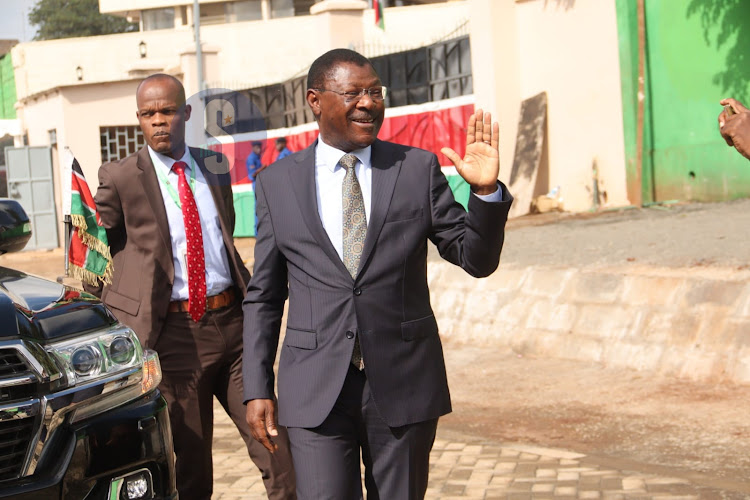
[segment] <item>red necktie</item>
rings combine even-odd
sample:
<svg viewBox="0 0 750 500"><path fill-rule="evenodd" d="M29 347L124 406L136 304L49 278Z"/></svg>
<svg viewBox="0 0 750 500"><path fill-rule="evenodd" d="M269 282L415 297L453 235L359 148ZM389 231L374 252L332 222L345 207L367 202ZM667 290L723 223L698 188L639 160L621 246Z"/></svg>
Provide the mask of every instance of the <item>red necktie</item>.
<svg viewBox="0 0 750 500"><path fill-rule="evenodd" d="M187 250L186 261L188 276L189 302L189 313L192 319L197 322L205 314L206 305L205 261L201 225L196 203L185 174L186 163L179 161L174 163L173 169L179 176L178 189L185 229Z"/></svg>

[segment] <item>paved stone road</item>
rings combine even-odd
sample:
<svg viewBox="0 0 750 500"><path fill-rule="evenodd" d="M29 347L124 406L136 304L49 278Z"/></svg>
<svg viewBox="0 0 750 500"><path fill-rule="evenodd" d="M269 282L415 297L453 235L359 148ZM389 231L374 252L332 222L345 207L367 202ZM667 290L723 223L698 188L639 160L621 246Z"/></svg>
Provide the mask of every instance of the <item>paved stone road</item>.
<svg viewBox="0 0 750 500"><path fill-rule="evenodd" d="M432 456L432 470L427 500L470 499L512 499L579 498L655 500L668 499L735 499L750 498L750 489L744 484L730 485L710 483L697 472L668 472L645 464L627 463L556 449L533 447L507 442L493 442L476 435L458 435L440 427ZM717 265L747 267L747 249L750 245L750 199L703 207L697 205L671 208L672 217L666 217L666 209L610 214L595 221L580 217L537 228L517 222L517 228L510 232L503 258L504 264L529 265L536 263L577 266L594 264L632 262L649 265L705 266ZM265 499L263 486L256 469L247 456L242 440L220 407L216 414L214 450L215 485L214 499ZM11 266L54 279L61 273L62 253L60 249L50 252L24 252L3 257ZM244 256L250 255L251 245L240 245ZM588 228L595 237L582 238L580 233ZM723 477L723 484L743 478ZM614 224L604 224L605 219L614 219ZM575 248L574 252L560 250L567 247ZM717 488L737 487L735 491ZM724 440L717 447L728 446Z"/></svg>
<svg viewBox="0 0 750 500"><path fill-rule="evenodd" d="M672 500L686 500L704 498L739 498L692 484L684 479L609 467L594 458L564 450L483 441L470 436L460 437L451 434L445 435L439 430L431 457L431 476L426 498L432 500L475 499L507 499L511 500L532 499ZM218 403L215 408L214 463L214 500L261 500L267 498L259 473L248 457L240 436Z"/></svg>

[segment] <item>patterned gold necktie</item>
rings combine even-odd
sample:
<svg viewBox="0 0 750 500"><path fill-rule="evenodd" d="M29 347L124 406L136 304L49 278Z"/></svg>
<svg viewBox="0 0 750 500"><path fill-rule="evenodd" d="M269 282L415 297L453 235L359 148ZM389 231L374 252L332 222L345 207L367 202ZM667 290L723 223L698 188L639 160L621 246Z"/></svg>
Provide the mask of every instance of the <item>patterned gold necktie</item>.
<svg viewBox="0 0 750 500"><path fill-rule="evenodd" d="M343 224L343 262L352 277L356 277L359 264L363 249L367 227L366 212L361 188L355 173L355 166L358 158L352 154L346 154L338 162L347 170L343 181L342 190ZM351 360L353 365L360 370L364 368L359 339L357 334Z"/></svg>
<svg viewBox="0 0 750 500"><path fill-rule="evenodd" d="M358 158L351 154L345 154L339 163L347 170L342 185L343 219L343 261L352 278L356 277L360 259L363 249L367 226L366 213L361 188L356 176L354 168Z"/></svg>

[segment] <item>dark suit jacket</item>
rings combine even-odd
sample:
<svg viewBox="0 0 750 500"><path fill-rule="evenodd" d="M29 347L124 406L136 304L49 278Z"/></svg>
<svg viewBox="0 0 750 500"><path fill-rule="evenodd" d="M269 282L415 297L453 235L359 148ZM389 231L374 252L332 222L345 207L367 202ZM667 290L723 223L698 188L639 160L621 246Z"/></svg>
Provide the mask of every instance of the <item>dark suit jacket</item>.
<svg viewBox="0 0 750 500"><path fill-rule="evenodd" d="M145 348L153 348L167 316L174 276L172 250L167 215L157 176L146 146L123 160L103 165L99 170L99 186L94 200L106 230L114 263L114 275L111 284L100 289L86 288L101 297L120 321L128 325L135 331ZM244 291L250 276L233 243L235 215L229 174L215 175L205 167L204 159L218 153L194 148L189 149L209 185L218 213L233 280L239 289Z"/></svg>
<svg viewBox="0 0 750 500"><path fill-rule="evenodd" d="M490 275L497 267L504 237L504 227L512 200L504 186L504 201L490 204L471 196L468 213L456 202L434 154L426 151L377 140L372 146L372 193L370 219L357 279L352 279L326 234L318 213L314 173L315 145L278 162L259 174L255 190L259 222L254 271L243 305L245 314L243 375L246 400L273 397L274 377L273 366L284 302L289 294L287 327L280 360L278 387L279 422L286 426L311 428L320 425L333 407L348 370L354 342L346 332L358 332L368 381L378 410L389 426L398 426L439 417L451 410L441 342L430 302L427 278L427 244L430 239L444 258L478 277Z"/></svg>

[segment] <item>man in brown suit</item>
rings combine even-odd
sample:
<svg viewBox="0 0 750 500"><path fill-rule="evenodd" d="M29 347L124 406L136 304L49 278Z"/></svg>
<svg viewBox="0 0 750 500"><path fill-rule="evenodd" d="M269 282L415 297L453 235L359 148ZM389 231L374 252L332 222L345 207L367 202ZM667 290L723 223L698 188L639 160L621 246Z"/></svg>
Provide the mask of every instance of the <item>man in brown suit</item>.
<svg viewBox="0 0 750 500"><path fill-rule="evenodd" d="M106 164L99 169L99 184L95 200L109 240L114 261L114 274L111 285L96 291L119 320L132 327L145 347L155 349L160 357L163 373L160 389L167 399L176 455L177 485L181 499L211 499L213 475L211 453L213 425L213 396L217 398L235 423L247 446L250 456L261 471L269 499L295 499L294 473L286 439L277 440L278 448L272 454L251 437L245 418L241 370L243 316L240 297L250 277L233 243L235 217L229 174L213 174L205 165L206 158L216 161L216 153L185 146L185 124L191 113L182 84L173 76L158 74L146 78L136 90L137 116L148 146L120 161Z"/></svg>

